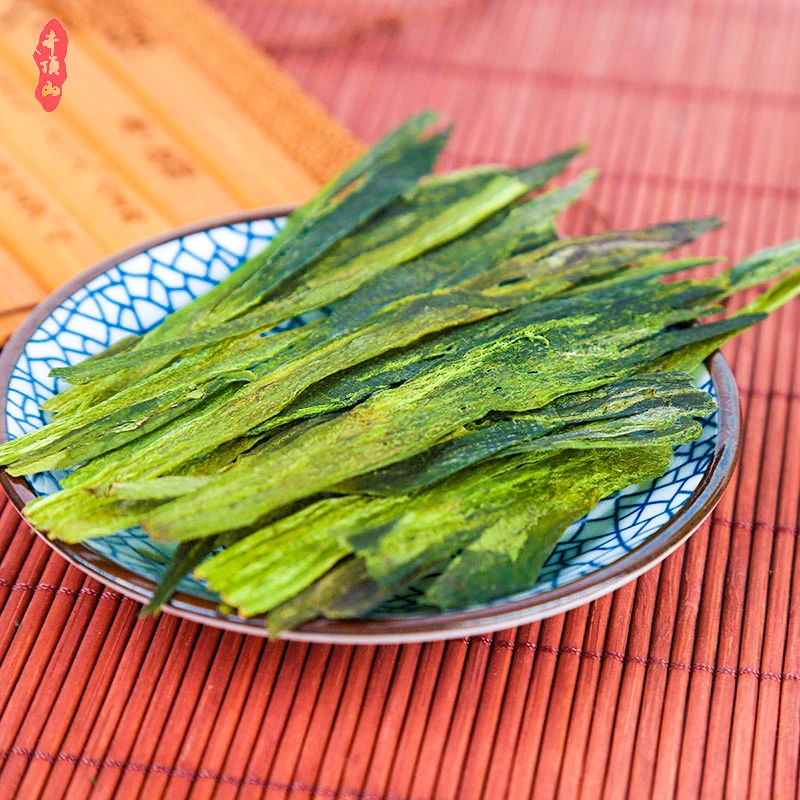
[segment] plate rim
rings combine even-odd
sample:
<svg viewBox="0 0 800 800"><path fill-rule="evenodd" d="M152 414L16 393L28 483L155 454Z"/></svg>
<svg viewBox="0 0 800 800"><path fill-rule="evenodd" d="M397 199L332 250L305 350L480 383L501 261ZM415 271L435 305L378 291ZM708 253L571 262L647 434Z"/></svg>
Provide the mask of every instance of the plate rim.
<svg viewBox="0 0 800 800"><path fill-rule="evenodd" d="M671 520L621 558L571 582L528 597L463 610L404 616L347 620L319 619L304 624L296 630L280 633L279 639L344 644L391 644L449 639L480 635L526 624L576 608L623 586L660 562L687 540L711 513L732 477L742 446L741 404L734 375L723 355L718 350L705 362L717 391L719 425L714 457L696 490ZM36 305L9 339L0 356L0 441L8 441L5 412L10 376L29 338L56 307L94 278L133 256L175 239L217 227L287 216L297 206L280 205L217 215L152 236L104 258L66 282ZM53 540L29 525L34 532L71 564L122 595L144 604L151 598L155 582L112 561L83 544L69 544ZM262 621L219 613L213 601L178 591L162 610L179 617L239 633L268 635ZM20 516L25 503L34 496L28 482L0 468L0 482Z"/></svg>

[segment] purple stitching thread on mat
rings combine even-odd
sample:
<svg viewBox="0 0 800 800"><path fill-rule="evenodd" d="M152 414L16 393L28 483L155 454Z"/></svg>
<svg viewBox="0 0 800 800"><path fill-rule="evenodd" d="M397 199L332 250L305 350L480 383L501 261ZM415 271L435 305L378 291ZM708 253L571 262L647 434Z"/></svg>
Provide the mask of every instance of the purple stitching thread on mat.
<svg viewBox="0 0 800 800"><path fill-rule="evenodd" d="M347 796L362 800L416 800L406 796L391 792L386 794L346 788L336 790L324 787L317 787L301 782L288 783L261 778L251 775L242 778L224 773L218 773L207 770L192 770L155 763L127 762L116 759L99 759L67 753L52 754L44 751L38 751L16 746L6 749L0 749L0 761L5 761L11 756L21 756L29 760L41 760L53 765L60 761L82 766L89 766L98 769L109 768L124 771L128 770L144 774L156 773L189 780L208 779L237 786L253 785L286 792L293 791L300 791L313 796L323 796L328 797Z"/></svg>
<svg viewBox="0 0 800 800"><path fill-rule="evenodd" d="M29 592L44 591L56 594L74 596L72 597L89 596L104 599L118 600L124 597L120 594L107 590L99 590L88 587L84 587L78 590L62 586L57 587L50 584L41 583L33 584L21 582L12 582L0 577L0 587L7 588L12 591L25 591Z"/></svg>
<svg viewBox="0 0 800 800"><path fill-rule="evenodd" d="M800 674L789 672L783 673L765 672L749 667L728 668L698 662L690 664L668 660L660 657L652 656L648 657L624 654L617 651L607 650L602 652L586 650L570 646L557 647L550 645L540 645L534 642L514 642L507 640L494 640L488 636L477 636L472 638L466 637L458 640L465 643L477 642L492 647L512 650L525 649L535 652L542 652L551 655L571 655L597 661L601 661L607 658L623 663L634 663L643 666L656 666L688 672L701 671L716 675L723 675L735 677L745 675L778 682L787 681L800 682Z"/></svg>

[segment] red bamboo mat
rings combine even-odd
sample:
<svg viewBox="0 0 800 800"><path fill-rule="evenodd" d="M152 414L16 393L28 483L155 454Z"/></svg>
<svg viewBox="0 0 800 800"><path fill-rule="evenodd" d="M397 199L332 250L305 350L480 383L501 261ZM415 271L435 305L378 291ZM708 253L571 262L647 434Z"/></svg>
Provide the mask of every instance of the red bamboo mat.
<svg viewBox="0 0 800 800"><path fill-rule="evenodd" d="M545 622L470 640L402 647L332 647L277 643L227 634L169 618L136 622L137 605L87 579L32 540L8 506L0 514L0 797L243 798L410 800L554 798L795 797L800 753L800 550L796 548L800 483L800 308L796 302L729 347L744 406L745 441L740 466L720 506L687 546L635 583L593 604ZM604 171L578 224L640 225L668 217L720 213L729 225L701 248L735 258L765 245L800 235L800 101L795 80L800 71L800 15L791 0L426 0L216 0L217 6L357 135L367 141L413 110L429 104L458 122L448 166L483 160L525 161L585 138L593 145L585 160Z"/></svg>

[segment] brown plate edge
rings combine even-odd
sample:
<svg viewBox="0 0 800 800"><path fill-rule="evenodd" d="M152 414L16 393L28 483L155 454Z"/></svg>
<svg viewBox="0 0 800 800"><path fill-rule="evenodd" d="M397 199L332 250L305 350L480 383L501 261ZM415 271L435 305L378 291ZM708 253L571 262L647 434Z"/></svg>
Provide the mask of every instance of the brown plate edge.
<svg viewBox="0 0 800 800"><path fill-rule="evenodd" d="M719 428L714 459L694 492L675 517L644 542L619 560L575 581L531 597L458 611L399 617L344 620L318 619L280 636L285 639L352 644L435 640L481 634L525 624L575 608L626 584L669 555L699 527L715 507L732 476L740 452L742 435L740 400L734 376L722 353L717 352L706 361L718 395ZM76 276L37 305L9 340L0 355L0 408L5 409L8 384L12 371L28 339L54 309L84 284L121 262L165 242L214 227L284 216L294 209L290 205L221 215L175 229L133 245L104 259ZM156 583L113 562L83 544L68 544L48 539L45 534L35 531L47 544L82 571L125 596L145 604L152 595ZM213 602L178 591L163 610L188 619L232 631L262 635L267 633L262 621L221 614ZM27 482L0 469L0 483L19 512L34 495ZM8 440L5 413L0 415L0 441Z"/></svg>

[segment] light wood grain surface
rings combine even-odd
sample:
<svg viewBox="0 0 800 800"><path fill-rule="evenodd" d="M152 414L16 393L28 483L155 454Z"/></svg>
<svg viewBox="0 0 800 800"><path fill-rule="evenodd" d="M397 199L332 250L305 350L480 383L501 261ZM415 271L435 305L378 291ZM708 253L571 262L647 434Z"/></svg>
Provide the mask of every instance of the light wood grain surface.
<svg viewBox="0 0 800 800"><path fill-rule="evenodd" d="M0 286L0 342L4 341L37 302L73 275L110 253L179 224L238 209L304 201L324 180L359 152L359 143L270 62L267 57L200 0L111 3L100 0L20 1L0 4ZM68 75L58 109L46 114L32 95L38 77L32 56L41 28L52 17L59 18L69 34Z"/></svg>

